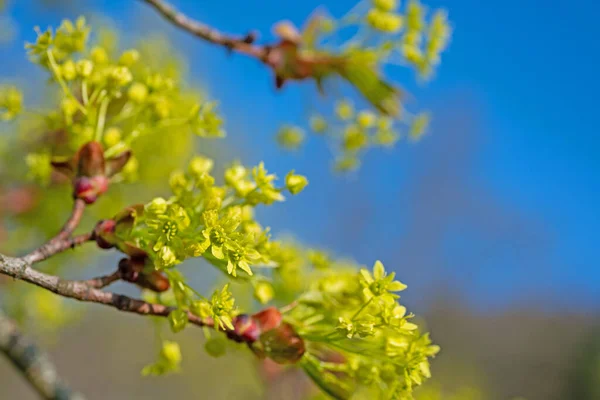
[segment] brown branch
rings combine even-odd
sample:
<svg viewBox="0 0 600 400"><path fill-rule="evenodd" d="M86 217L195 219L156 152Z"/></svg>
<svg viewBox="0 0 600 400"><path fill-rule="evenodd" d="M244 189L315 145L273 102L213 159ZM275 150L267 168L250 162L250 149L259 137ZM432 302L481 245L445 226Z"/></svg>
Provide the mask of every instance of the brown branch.
<svg viewBox="0 0 600 400"><path fill-rule="evenodd" d="M102 276L83 281L79 281L91 288L97 289L101 289L108 286L113 283L123 278L118 270L107 276Z"/></svg>
<svg viewBox="0 0 600 400"><path fill-rule="evenodd" d="M80 222L85 208L85 202L80 199L75 199L72 212L70 216L58 234L40 247L23 257L26 262L30 264L42 261L55 254L76 246L93 239L93 234L87 234L71 238L70 237Z"/></svg>
<svg viewBox="0 0 600 400"><path fill-rule="evenodd" d="M45 352L38 347L33 341L22 333L16 323L9 318L0 310L0 349L4 354L22 374L43 399L52 400L83 400L84 398L81 394L75 393L59 379L56 369Z"/></svg>
<svg viewBox="0 0 600 400"><path fill-rule="evenodd" d="M31 264L43 261L52 256L66 250L74 248L86 242L95 240L94 233L87 233L70 238L62 239L59 240L55 238L22 258L30 264Z"/></svg>
<svg viewBox="0 0 600 400"><path fill-rule="evenodd" d="M67 239L73 232L79 224L83 215L86 206L85 202L81 199L75 199L74 201L72 213L67 221L61 229L59 233L56 237L57 240Z"/></svg>
<svg viewBox="0 0 600 400"><path fill-rule="evenodd" d="M139 299L131 298L127 296L110 292L104 292L92 286L100 286L115 278L97 278L92 280L92 285L87 284L91 281L79 281L63 280L59 277L43 273L32 268L25 259L9 257L0 255L0 274L6 275L22 281L28 282L62 296L84 302L98 303L115 308L120 311L142 315L148 315L166 317L177 308L162 305L149 303ZM188 312L189 323L199 326L213 327L215 322L211 319L204 319Z"/></svg>
<svg viewBox="0 0 600 400"><path fill-rule="evenodd" d="M163 17L171 22L176 26L206 41L226 48L258 59L264 62L268 57L270 50L270 46L261 46L253 44L254 38L254 34L249 34L245 36L235 37L224 34L215 29L196 20L191 19L168 3L162 0L142 0L157 10Z"/></svg>

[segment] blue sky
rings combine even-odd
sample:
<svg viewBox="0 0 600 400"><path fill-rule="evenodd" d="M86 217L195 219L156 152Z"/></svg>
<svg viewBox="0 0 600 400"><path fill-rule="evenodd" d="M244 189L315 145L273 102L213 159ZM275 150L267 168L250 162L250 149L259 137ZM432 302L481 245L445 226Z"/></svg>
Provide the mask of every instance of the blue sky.
<svg viewBox="0 0 600 400"><path fill-rule="evenodd" d="M432 7L447 7L454 29L454 37L435 80L425 85L415 84L412 74L397 68L387 72L413 94L418 108L431 109L434 115L433 131L419 144L400 143L392 152L375 150L366 156L364 168L350 177L337 177L329 173L330 152L323 141L313 137L299 154L281 153L272 139L279 122L301 123L315 95L313 88L294 84L278 94L272 88L270 73L253 60L229 55L170 27L139 1L93 0L85 4L113 18L118 26L134 38L165 29L189 58L191 76L202 82L212 97L219 100L228 123L228 142L247 163L263 160L281 176L291 167L309 176L311 183L306 192L285 204L265 211L262 217L277 232L293 232L305 243L322 246L370 265L377 258L396 271L409 286L405 299L416 304L443 287L483 310L526 304L551 309L598 310L600 306L600 252L597 240L600 223L600 139L596 121L600 81L597 77L600 29L597 18L600 7L592 1L511 1L495 2L468 0L423 2ZM271 24L284 17L299 24L316 7L324 2L333 15L341 15L355 3L351 1L201 1L173 1L188 14L229 32L244 33L254 28L269 40ZM73 9L45 9L31 6L38 1L19 1L12 6L11 14L21 26L17 45L0 48L5 56L25 58L20 44L35 37L28 27L58 25L61 18L75 16ZM14 78L24 71L22 62L0 65L2 75Z"/></svg>

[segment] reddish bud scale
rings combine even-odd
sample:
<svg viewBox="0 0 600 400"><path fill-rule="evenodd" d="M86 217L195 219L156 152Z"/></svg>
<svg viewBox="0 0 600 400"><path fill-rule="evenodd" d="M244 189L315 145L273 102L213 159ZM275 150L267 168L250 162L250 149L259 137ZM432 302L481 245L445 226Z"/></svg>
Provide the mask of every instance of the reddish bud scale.
<svg viewBox="0 0 600 400"><path fill-rule="evenodd" d="M116 226L116 222L113 220L101 220L96 226L94 230L94 236L97 244L99 248L105 249L109 249L115 246L116 240L114 235Z"/></svg>
<svg viewBox="0 0 600 400"><path fill-rule="evenodd" d="M83 176L75 178L73 197L81 199L87 204L93 204L99 196L107 191L109 183L108 178L102 175L90 177Z"/></svg>
<svg viewBox="0 0 600 400"><path fill-rule="evenodd" d="M153 271L149 273L142 273L140 274L136 283L140 287L151 290L155 292L162 292L167 291L170 287L170 283L168 279L164 275L157 271Z"/></svg>
<svg viewBox="0 0 600 400"><path fill-rule="evenodd" d="M170 288L169 280L164 275L157 271L144 271L145 263L146 259L134 258L129 259L125 258L120 260L118 265L119 273L122 279L128 282L133 283L144 289L151 290L157 292L164 292Z"/></svg>
<svg viewBox="0 0 600 400"><path fill-rule="evenodd" d="M282 316L280 311L275 307L269 307L265 309L253 315L252 314L252 319L257 323L262 333L273 329L277 327L281 324L282 320Z"/></svg>
<svg viewBox="0 0 600 400"><path fill-rule="evenodd" d="M261 331L257 323L250 315L246 314L242 314L237 316L233 319L234 330L230 331L227 331L227 335L229 338L238 342L244 342L250 344L254 342L259 338Z"/></svg>
<svg viewBox="0 0 600 400"><path fill-rule="evenodd" d="M305 347L303 339L298 335L292 325L283 322L281 313L276 307L270 307L253 315L242 314L235 317L233 321L234 329L226 333L229 338L238 342L245 342L256 355L261 358L269 358L278 364L295 363L302 357L305 351Z"/></svg>
<svg viewBox="0 0 600 400"><path fill-rule="evenodd" d="M140 270L134 262L130 259L124 258L119 261L118 268L120 274L122 279L128 282L135 283L137 282L139 276Z"/></svg>
<svg viewBox="0 0 600 400"><path fill-rule="evenodd" d="M75 156L77 160L77 176L95 177L96 176L105 174L105 166L104 151L101 144L95 141L91 141L83 145Z"/></svg>
<svg viewBox="0 0 600 400"><path fill-rule="evenodd" d="M107 191L109 184L109 178L121 171L132 155L128 150L106 161L104 157L104 151L101 144L95 141L91 141L83 145L77 152L72 159L64 161L53 161L52 164L56 171L68 177L73 179L74 197L84 200L88 204L94 203L100 195Z"/></svg>

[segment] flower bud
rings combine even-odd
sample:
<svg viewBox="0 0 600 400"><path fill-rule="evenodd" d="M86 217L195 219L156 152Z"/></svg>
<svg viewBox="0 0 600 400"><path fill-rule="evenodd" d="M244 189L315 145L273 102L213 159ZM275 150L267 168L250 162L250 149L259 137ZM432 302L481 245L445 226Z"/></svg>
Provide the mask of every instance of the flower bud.
<svg viewBox="0 0 600 400"><path fill-rule="evenodd" d="M64 98L61 102L61 108L67 117L71 122L71 118L78 110L78 101L70 97L66 97L68 98Z"/></svg>
<svg viewBox="0 0 600 400"><path fill-rule="evenodd" d="M362 111L358 113L357 117L357 121L358 125L362 128L367 128L372 127L375 123L376 122L376 118L375 114L369 111Z"/></svg>
<svg viewBox="0 0 600 400"><path fill-rule="evenodd" d="M148 88L143 84L138 82L134 82L130 87L127 93L130 100L137 103L141 103L147 98L148 94Z"/></svg>
<svg viewBox="0 0 600 400"><path fill-rule="evenodd" d="M233 319L234 329L226 332L227 336L231 339L235 341L240 342L252 343L256 341L260 335L261 332L256 321L248 314L240 314Z"/></svg>
<svg viewBox="0 0 600 400"><path fill-rule="evenodd" d="M93 64L90 60L84 59L82 59L76 63L76 68L77 72L81 77L86 78L90 76L93 70Z"/></svg>
<svg viewBox="0 0 600 400"><path fill-rule="evenodd" d="M77 77L77 73L75 63L71 60L67 60L60 68L60 72L62 76L66 81L70 81L76 78Z"/></svg>
<svg viewBox="0 0 600 400"><path fill-rule="evenodd" d="M109 128L105 131L103 136L103 140L107 147L111 147L114 146L120 142L121 138L121 133L120 129L115 127L110 127L112 128Z"/></svg>
<svg viewBox="0 0 600 400"><path fill-rule="evenodd" d="M145 211L146 211L153 214L163 214L167 211L168 205L167 201L163 198L154 198L151 203L147 204L145 207Z"/></svg>
<svg viewBox="0 0 600 400"><path fill-rule="evenodd" d="M101 194L107 191L109 182L105 176L99 175L100 176L88 177L84 176L76 178L74 185L73 197L84 200L85 204L93 204Z"/></svg>
<svg viewBox="0 0 600 400"><path fill-rule="evenodd" d="M127 67L116 67L110 72L109 76L110 80L118 87L124 86L131 82L133 78L131 73Z"/></svg>
<svg viewBox="0 0 600 400"><path fill-rule="evenodd" d="M315 133L319 133L319 134L323 133L327 130L328 124L327 126L327 122L321 115L311 116L309 123L311 128Z"/></svg>
<svg viewBox="0 0 600 400"><path fill-rule="evenodd" d="M398 5L398 4L397 0L373 0L373 5L377 8L383 11L391 11L395 9Z"/></svg>
<svg viewBox="0 0 600 400"><path fill-rule="evenodd" d="M138 51L134 49L133 49L123 52L119 60L119 64L123 65L124 66L129 67L136 63L139 59L140 55Z"/></svg>
<svg viewBox="0 0 600 400"><path fill-rule="evenodd" d="M93 62L99 64L103 64L107 62L108 60L108 55L105 49L101 47L94 47L91 52L91 58Z"/></svg>
<svg viewBox="0 0 600 400"><path fill-rule="evenodd" d="M336 114L339 119L343 120L347 120L351 118L354 114L354 109L351 103L347 101L341 101L337 103L336 108Z"/></svg>
<svg viewBox="0 0 600 400"><path fill-rule="evenodd" d="M195 176L200 176L205 173L209 173L212 169L214 165L214 161L208 158L200 156L195 156L191 161L189 165L189 173Z"/></svg>
<svg viewBox="0 0 600 400"><path fill-rule="evenodd" d="M308 181L306 177L302 175L298 175L294 174L294 171L290 171L287 175L285 179L285 183L287 188L291 194L295 195L299 193L308 185Z"/></svg>

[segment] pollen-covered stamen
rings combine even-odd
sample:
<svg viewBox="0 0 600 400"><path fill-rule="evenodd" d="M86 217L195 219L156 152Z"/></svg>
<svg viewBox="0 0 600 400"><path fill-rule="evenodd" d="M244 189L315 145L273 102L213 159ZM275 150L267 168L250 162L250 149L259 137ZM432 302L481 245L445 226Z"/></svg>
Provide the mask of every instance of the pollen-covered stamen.
<svg viewBox="0 0 600 400"><path fill-rule="evenodd" d="M162 232L165 236L167 240L167 241L171 241L177 234L178 232L178 228L176 223L172 221L168 221L163 225Z"/></svg>
<svg viewBox="0 0 600 400"><path fill-rule="evenodd" d="M211 230L210 236L210 240L212 244L219 246L223 245L225 241L225 236L223 231L222 233L222 230L216 228Z"/></svg>
<svg viewBox="0 0 600 400"><path fill-rule="evenodd" d="M386 283L380 280L376 280L376 281L370 284L369 288L374 295L378 296L385 293L386 291Z"/></svg>

